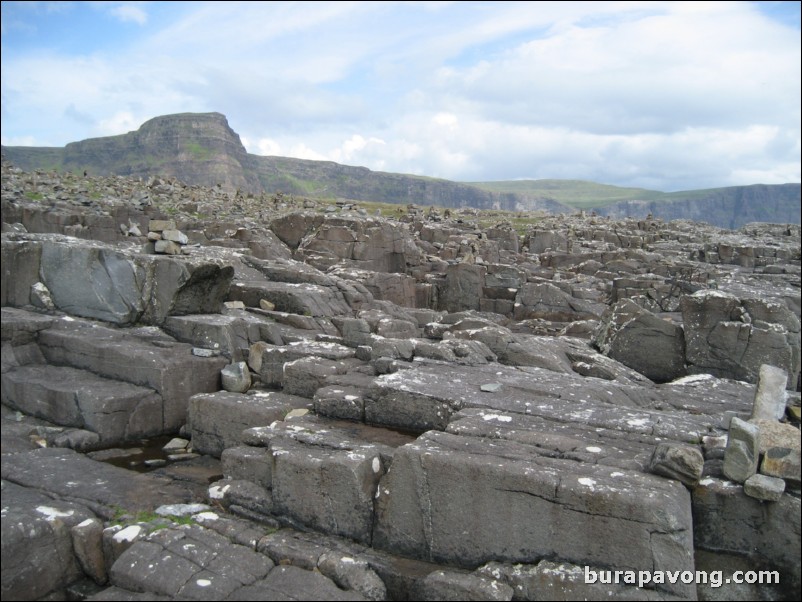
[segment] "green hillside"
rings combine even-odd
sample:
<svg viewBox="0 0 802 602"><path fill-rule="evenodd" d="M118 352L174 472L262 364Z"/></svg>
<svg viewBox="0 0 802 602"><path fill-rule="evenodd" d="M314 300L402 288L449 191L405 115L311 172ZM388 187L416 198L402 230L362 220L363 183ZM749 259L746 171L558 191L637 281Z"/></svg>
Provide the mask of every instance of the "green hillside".
<svg viewBox="0 0 802 602"><path fill-rule="evenodd" d="M487 182L473 182L467 183L489 191L503 193L510 193L554 200L578 209L585 209L605 206L616 202L632 200L653 200L664 197L665 193L657 191L639 188L627 188L580 180L540 179L542 180L522 180Z"/></svg>

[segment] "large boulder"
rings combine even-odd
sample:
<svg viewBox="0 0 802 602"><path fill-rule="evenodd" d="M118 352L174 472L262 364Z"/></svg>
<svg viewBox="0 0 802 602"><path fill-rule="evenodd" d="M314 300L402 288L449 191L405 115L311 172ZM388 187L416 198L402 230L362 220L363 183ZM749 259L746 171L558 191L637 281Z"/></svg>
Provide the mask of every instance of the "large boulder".
<svg viewBox="0 0 802 602"><path fill-rule="evenodd" d="M742 380L753 383L757 381L761 364L768 364L781 368L788 373L787 388L796 388L800 372L800 320L787 306L777 301L762 299L741 299L733 295L714 290L703 290L682 298L680 303L684 324L686 347L686 358L689 373L709 373L717 376Z"/></svg>
<svg viewBox="0 0 802 602"><path fill-rule="evenodd" d="M5 301L19 306L31 303L20 290L20 285L14 281L18 273L37 274L49 293L56 308L69 314L101 320L120 325L139 323L160 324L170 315L219 312L235 273L232 266L203 259L182 257L178 258L142 254L130 248L118 247L57 235L4 235L4 277L9 281ZM13 236L12 240L6 242L6 236Z"/></svg>
<svg viewBox="0 0 802 602"><path fill-rule="evenodd" d="M552 321L567 322L592 318L598 318L601 313L600 305L592 303L586 300L573 297L552 284L548 283L526 283L519 289L515 302L514 316L517 320L538 318Z"/></svg>
<svg viewBox="0 0 802 602"><path fill-rule="evenodd" d="M270 229L275 233L278 238L293 250L297 249L303 238L320 226L323 221L323 216L315 213L307 212L303 213L293 213L279 217L271 222Z"/></svg>
<svg viewBox="0 0 802 602"><path fill-rule="evenodd" d="M480 302L487 272L487 268L479 265L464 263L450 265L447 269L444 288L440 295L440 309L450 312L458 312L466 310L480 310Z"/></svg>
<svg viewBox="0 0 802 602"><path fill-rule="evenodd" d="M685 375L685 343L682 327L660 318L629 300L625 299L610 307L603 315L593 338L594 345L606 355L633 369L656 382L667 382Z"/></svg>
<svg viewBox="0 0 802 602"><path fill-rule="evenodd" d="M299 257L318 267L325 267L342 262L352 267L381 272L405 272L408 265L418 265L421 261L422 255L409 231L404 226L379 219L369 218L365 219L345 217L329 217L313 232L301 241L296 254Z"/></svg>

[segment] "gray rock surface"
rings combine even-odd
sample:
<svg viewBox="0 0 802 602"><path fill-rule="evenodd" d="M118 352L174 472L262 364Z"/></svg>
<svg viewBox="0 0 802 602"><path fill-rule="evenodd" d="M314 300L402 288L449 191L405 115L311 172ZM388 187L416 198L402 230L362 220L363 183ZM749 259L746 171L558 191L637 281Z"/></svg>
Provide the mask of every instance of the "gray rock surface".
<svg viewBox="0 0 802 602"><path fill-rule="evenodd" d="M686 350L686 359L690 373L703 372L756 383L761 364L769 364L780 368L789 373L787 387L794 387L799 377L799 318L783 304L765 299L740 299L734 295L716 291L700 291L682 297L681 306L685 330Z"/></svg>
<svg viewBox="0 0 802 602"><path fill-rule="evenodd" d="M492 598L719 599L799 599L799 424L799 226L752 224L736 233L689 222L541 215L455 209L443 212L411 205L387 219L349 200L326 201L202 189L166 176L146 181L18 170L2 163L2 347L3 597L30 599L409 599ZM585 580L585 570L695 570L779 570L780 586L739 585L722 588L654 584L655 590ZM738 419L749 420L755 406L768 406L770 419L751 418L761 436L738 463L725 443L739 448ZM246 360L253 378L247 394L223 391L222 368ZM210 130L186 116L180 120L217 145L231 137L218 119ZM741 484L721 480L728 471L761 458L760 471ZM177 450L143 436L179 434L186 439ZM766 363L787 372L770 383L758 373ZM105 462L151 471L136 475ZM112 442L120 448L77 454ZM607 356L590 346L596 326L598 341ZM154 255L157 242L176 255ZM21 537L30 522L37 535Z"/></svg>
<svg viewBox="0 0 802 602"><path fill-rule="evenodd" d="M685 372L685 347L683 330L680 326L663 320L640 307L630 300L626 299L610 307L601 318L599 326L594 335L593 342L602 352L656 382L667 382L683 376Z"/></svg>
<svg viewBox="0 0 802 602"><path fill-rule="evenodd" d="M780 500L785 490L785 481L780 478L772 477L761 474L755 474L744 481L744 492L749 496L761 500L776 502Z"/></svg>
<svg viewBox="0 0 802 602"><path fill-rule="evenodd" d="M683 570L693 568L690 496L681 484L631 471L579 464L533 456L527 446L510 442L497 443L430 431L413 443L396 450L391 470L379 485L374 546L419 558L470 567L498 559L514 562L531 562L543 556L557 556L578 564L612 564L623 569L650 570L660 566ZM672 590L679 594L692 595L686 585ZM432 499L442 500L437 506L429 504Z"/></svg>
<svg viewBox="0 0 802 602"><path fill-rule="evenodd" d="M251 395L229 392L212 393L196 395L189 399L188 426L192 436L193 447L199 452L219 457L223 450L241 445L243 441L242 430L258 426L267 426L278 420L282 420L290 410L309 406L309 400L278 392L258 392Z"/></svg>
<svg viewBox="0 0 802 602"><path fill-rule="evenodd" d="M660 443L656 447L648 469L655 474L678 480L690 488L696 487L703 474L704 460L701 452L697 447L683 446L667 443Z"/></svg>
<svg viewBox="0 0 802 602"><path fill-rule="evenodd" d="M726 476L736 482L742 483L757 472L760 445L759 440L760 435L759 428L755 425L733 417L730 424L728 443L724 458L723 472Z"/></svg>
<svg viewBox="0 0 802 602"><path fill-rule="evenodd" d="M246 362L236 362L228 365L221 370L221 383L223 390L236 393L246 393L251 386L251 376Z"/></svg>
<svg viewBox="0 0 802 602"><path fill-rule="evenodd" d="M734 483L713 478L704 478L693 492L694 540L697 549L738 554L750 559L752 565L772 566L781 573L780 587L787 592L795 592L800 587L801 569L800 550L795 544L800 533L800 518L802 514L799 497L783 495L778 502L767 503L747 496L741 486Z"/></svg>

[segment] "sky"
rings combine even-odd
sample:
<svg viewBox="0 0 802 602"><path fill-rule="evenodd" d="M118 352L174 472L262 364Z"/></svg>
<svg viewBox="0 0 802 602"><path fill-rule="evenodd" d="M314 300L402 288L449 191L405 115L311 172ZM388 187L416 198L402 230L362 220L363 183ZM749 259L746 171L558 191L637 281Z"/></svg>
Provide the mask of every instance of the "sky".
<svg viewBox="0 0 802 602"><path fill-rule="evenodd" d="M800 81L800 2L64 2L2 2L2 145L62 146L75 140L127 133L151 118L176 112L222 112L250 153L333 161L378 170L470 181L561 178L670 191L737 185L800 182Z"/></svg>

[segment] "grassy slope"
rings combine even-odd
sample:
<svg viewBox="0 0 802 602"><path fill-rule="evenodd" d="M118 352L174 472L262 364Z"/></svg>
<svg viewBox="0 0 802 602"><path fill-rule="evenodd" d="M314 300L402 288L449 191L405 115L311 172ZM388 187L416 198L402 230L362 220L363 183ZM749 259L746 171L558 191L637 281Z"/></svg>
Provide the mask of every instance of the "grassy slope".
<svg viewBox="0 0 802 602"><path fill-rule="evenodd" d="M543 198L549 198L579 209L583 209L606 206L619 201L636 200L666 200L704 198L722 189L712 189L681 191L670 193L638 188L627 188L579 180L562 180L545 179L541 180L526 180L487 182L473 182L469 184L495 192L511 192Z"/></svg>

